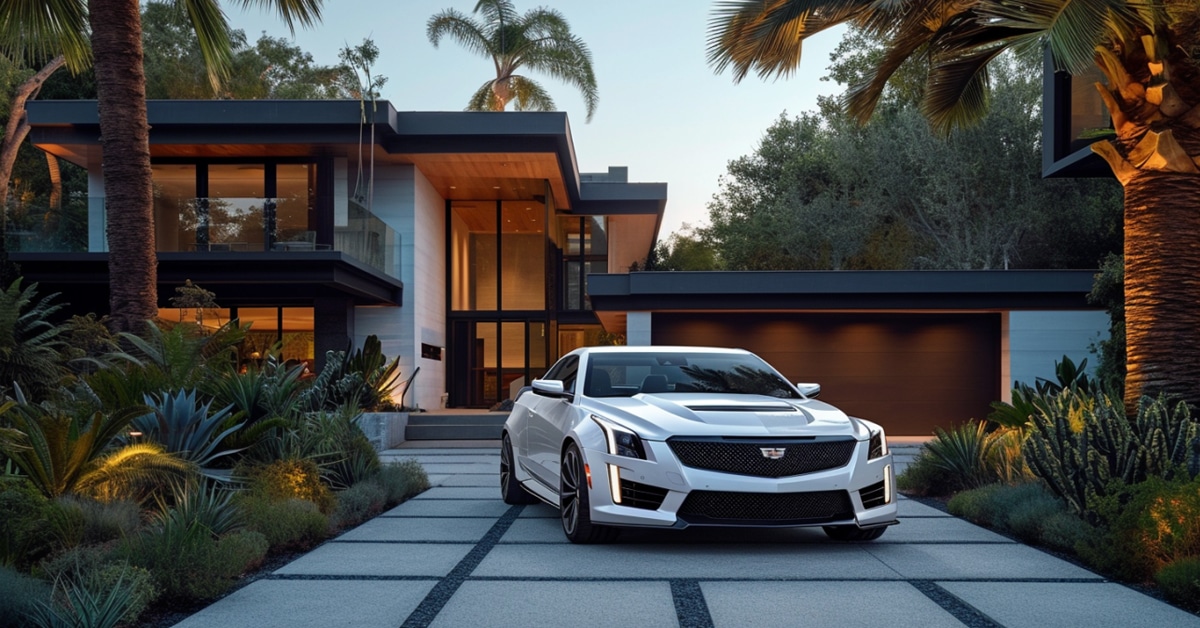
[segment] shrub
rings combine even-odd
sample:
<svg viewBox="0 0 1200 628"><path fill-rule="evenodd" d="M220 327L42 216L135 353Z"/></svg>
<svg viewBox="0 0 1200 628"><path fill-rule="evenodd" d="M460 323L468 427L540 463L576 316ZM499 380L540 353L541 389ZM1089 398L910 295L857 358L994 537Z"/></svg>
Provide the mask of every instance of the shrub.
<svg viewBox="0 0 1200 628"><path fill-rule="evenodd" d="M131 501L121 500L102 502L84 497L74 495L59 497L58 502L65 504L81 513L83 519L82 544L98 544L122 538L136 533L140 525L140 514L137 504Z"/></svg>
<svg viewBox="0 0 1200 628"><path fill-rule="evenodd" d="M380 485L386 491L386 500L388 505L394 505L429 488L428 476L419 462L413 459L407 459L401 462L382 465L372 480Z"/></svg>
<svg viewBox="0 0 1200 628"><path fill-rule="evenodd" d="M1158 571L1155 576L1155 580L1166 597L1173 602L1194 610L1200 607L1200 557L1195 557L1176 559Z"/></svg>
<svg viewBox="0 0 1200 628"><path fill-rule="evenodd" d="M174 491L175 495L174 504L169 506L164 500L159 500L160 511L154 515L154 521L163 527L183 528L197 526L214 536L219 537L242 528L241 512L232 501L234 493L214 485L201 484L193 486L177 486Z"/></svg>
<svg viewBox="0 0 1200 628"><path fill-rule="evenodd" d="M249 469L249 483L251 492L274 500L284 500L294 498L310 501L317 505L321 513L331 514L336 506L336 500L329 488L321 482L319 469L314 461L307 459L286 459L272 462L266 465Z"/></svg>
<svg viewBox="0 0 1200 628"><path fill-rule="evenodd" d="M1027 542L1042 542L1065 549L1071 549L1086 532L1086 523L1069 513L1065 504L1039 483L1030 482L1016 485L996 484L958 493L948 502L948 509L952 514L1011 533ZM1052 522L1055 527L1051 529L1047 526Z"/></svg>
<svg viewBox="0 0 1200 628"><path fill-rule="evenodd" d="M1103 527L1103 533L1079 546L1081 556L1102 570L1122 578L1139 582L1148 581L1160 569L1178 559L1200 555L1200 480L1165 479L1158 477L1152 477L1138 484L1132 485L1114 482L1103 497L1096 498L1095 516Z"/></svg>
<svg viewBox="0 0 1200 628"><path fill-rule="evenodd" d="M320 512L315 504L307 500L297 499L274 500L260 495L241 495L236 501L243 514L247 529L257 532L263 535L272 551L283 549L304 549L312 546L329 536L330 523L328 517Z"/></svg>
<svg viewBox="0 0 1200 628"><path fill-rule="evenodd" d="M10 567L0 566L0 626L19 628L29 625L28 617L39 603L47 602L50 598L50 587L42 581L22 574Z"/></svg>
<svg viewBox="0 0 1200 628"><path fill-rule="evenodd" d="M1063 510L1048 516L1042 523L1041 542L1047 546L1064 551L1075 552L1081 543L1086 543L1088 539L1097 534L1097 530L1077 515L1063 507Z"/></svg>
<svg viewBox="0 0 1200 628"><path fill-rule="evenodd" d="M931 496L944 495L954 492L958 482L952 473L940 467L923 448L914 459L897 478L897 487L902 491L921 496Z"/></svg>
<svg viewBox="0 0 1200 628"><path fill-rule="evenodd" d="M332 518L335 526L341 528L356 525L380 513L386 504L387 492L379 483L367 481L359 483L337 494L337 506Z"/></svg>
<svg viewBox="0 0 1200 628"><path fill-rule="evenodd" d="M128 539L119 551L130 563L150 570L165 598L185 600L206 600L220 595L231 587L235 578L250 568L260 563L267 551L268 545L266 538L258 532L240 531L217 539L198 525L184 526L168 525Z"/></svg>

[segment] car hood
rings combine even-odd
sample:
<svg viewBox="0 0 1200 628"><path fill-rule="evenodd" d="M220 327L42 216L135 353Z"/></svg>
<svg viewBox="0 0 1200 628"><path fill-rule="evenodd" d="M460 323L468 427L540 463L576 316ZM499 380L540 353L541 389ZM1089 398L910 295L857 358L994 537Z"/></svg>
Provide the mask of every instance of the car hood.
<svg viewBox="0 0 1200 628"><path fill-rule="evenodd" d="M812 399L784 399L759 395L667 393L663 394L641 394L630 397L588 399L586 405L590 411L624 425L649 440L663 440L676 435L703 436L758 436L769 437L842 436L867 437L857 432L859 426L837 407Z"/></svg>

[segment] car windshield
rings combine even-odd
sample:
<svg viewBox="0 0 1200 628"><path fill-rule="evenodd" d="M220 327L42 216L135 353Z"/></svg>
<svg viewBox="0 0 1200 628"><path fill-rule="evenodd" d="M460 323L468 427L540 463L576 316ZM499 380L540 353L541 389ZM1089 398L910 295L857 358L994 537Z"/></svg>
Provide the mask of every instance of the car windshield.
<svg viewBox="0 0 1200 628"><path fill-rule="evenodd" d="M640 393L698 393L754 394L796 399L801 398L794 388L758 357L750 354L728 353L625 353L594 353L589 357L585 394L592 397L611 397L630 396Z"/></svg>

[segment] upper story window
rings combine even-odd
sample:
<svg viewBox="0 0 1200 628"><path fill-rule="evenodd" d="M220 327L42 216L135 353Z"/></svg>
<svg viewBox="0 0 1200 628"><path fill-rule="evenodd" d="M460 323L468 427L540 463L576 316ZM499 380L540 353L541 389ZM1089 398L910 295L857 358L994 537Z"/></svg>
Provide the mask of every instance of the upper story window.
<svg viewBox="0 0 1200 628"><path fill-rule="evenodd" d="M593 273L604 273L608 271L608 251L607 224L604 216L560 217L561 241L564 245L563 252L562 284L563 310L591 310L591 305L587 295L586 284L587 275Z"/></svg>

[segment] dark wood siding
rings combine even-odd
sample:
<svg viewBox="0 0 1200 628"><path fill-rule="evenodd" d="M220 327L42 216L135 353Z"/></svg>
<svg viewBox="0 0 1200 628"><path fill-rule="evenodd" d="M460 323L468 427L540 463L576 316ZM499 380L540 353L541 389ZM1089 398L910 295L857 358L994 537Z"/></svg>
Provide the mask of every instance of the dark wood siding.
<svg viewBox="0 0 1200 628"><path fill-rule="evenodd" d="M797 313L793 314L654 313L652 321L652 342L657 345L696 345L741 347L759 354L792 381L815 382L822 384L821 399L837 406L852 415L878 422L892 435L930 435L935 425L947 427L987 415L990 403L999 398L1000 356L1000 314Z"/></svg>

